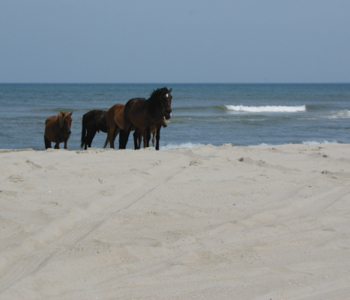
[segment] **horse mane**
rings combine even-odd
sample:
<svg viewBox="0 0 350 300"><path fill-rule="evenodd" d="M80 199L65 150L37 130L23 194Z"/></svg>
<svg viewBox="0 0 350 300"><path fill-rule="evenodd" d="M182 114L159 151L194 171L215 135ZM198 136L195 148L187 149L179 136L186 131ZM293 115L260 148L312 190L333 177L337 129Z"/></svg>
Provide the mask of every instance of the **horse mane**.
<svg viewBox="0 0 350 300"><path fill-rule="evenodd" d="M57 116L58 122L59 120L60 128L61 128L63 127L65 115L67 113L61 112L59 112Z"/></svg>
<svg viewBox="0 0 350 300"><path fill-rule="evenodd" d="M148 104L152 111L158 105L159 101L161 95L164 94L168 93L168 90L165 86L164 88L160 88L155 90L154 89L149 99L147 99Z"/></svg>
<svg viewBox="0 0 350 300"><path fill-rule="evenodd" d="M158 99L162 93L163 94L165 90L165 94L166 92L167 94L168 90L165 86L164 88L160 88L155 90L154 89L149 99L148 100L154 99Z"/></svg>
<svg viewBox="0 0 350 300"><path fill-rule="evenodd" d="M62 128L64 124L64 119L68 116L72 114L72 111L71 113L65 112L60 111L57 116L58 122L59 120L60 128Z"/></svg>

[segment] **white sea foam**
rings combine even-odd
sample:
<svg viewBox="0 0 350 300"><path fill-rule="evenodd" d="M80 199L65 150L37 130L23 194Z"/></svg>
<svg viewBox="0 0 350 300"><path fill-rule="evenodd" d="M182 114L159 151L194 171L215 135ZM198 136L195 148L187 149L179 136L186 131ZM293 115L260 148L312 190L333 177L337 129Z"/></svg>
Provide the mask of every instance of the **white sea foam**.
<svg viewBox="0 0 350 300"><path fill-rule="evenodd" d="M328 116L329 119L346 118L350 118L350 111L348 110L340 110L342 111L333 112L331 116Z"/></svg>
<svg viewBox="0 0 350 300"><path fill-rule="evenodd" d="M332 141L330 142L325 140L323 141L303 141L302 144L305 145L315 145L324 144L337 143L336 141Z"/></svg>
<svg viewBox="0 0 350 300"><path fill-rule="evenodd" d="M175 149L180 148L185 148L187 149L195 147L200 145L201 144L197 144L189 142L187 143L175 144L171 143L164 146L161 146L160 149L161 150Z"/></svg>
<svg viewBox="0 0 350 300"><path fill-rule="evenodd" d="M291 112L289 113L306 111L306 107L305 105L299 106L246 106L240 105L236 106L232 105L225 105L227 109L231 111L242 112L251 112L255 113L262 112L274 112L278 113L283 112Z"/></svg>

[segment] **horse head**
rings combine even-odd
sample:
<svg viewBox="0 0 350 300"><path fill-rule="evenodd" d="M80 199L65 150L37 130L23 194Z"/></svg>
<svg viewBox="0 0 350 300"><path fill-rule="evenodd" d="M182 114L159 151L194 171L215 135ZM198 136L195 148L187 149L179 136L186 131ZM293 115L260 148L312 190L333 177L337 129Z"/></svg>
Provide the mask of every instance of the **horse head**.
<svg viewBox="0 0 350 300"><path fill-rule="evenodd" d="M167 120L171 118L171 111L172 113L171 105L172 95L170 94L172 90L172 88L171 87L168 91L165 87L163 94L163 104L165 108L165 115L164 115Z"/></svg>
<svg viewBox="0 0 350 300"><path fill-rule="evenodd" d="M71 126L72 120L71 116L73 112L72 110L70 113L64 112L61 111L58 115L57 117L59 121L60 125L60 128L65 134L70 135L71 133Z"/></svg>

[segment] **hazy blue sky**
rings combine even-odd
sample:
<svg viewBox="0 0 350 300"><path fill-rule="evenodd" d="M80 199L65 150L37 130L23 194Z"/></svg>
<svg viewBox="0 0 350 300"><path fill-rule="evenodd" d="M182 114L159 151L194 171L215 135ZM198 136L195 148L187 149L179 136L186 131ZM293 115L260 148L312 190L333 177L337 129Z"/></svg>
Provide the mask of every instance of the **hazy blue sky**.
<svg viewBox="0 0 350 300"><path fill-rule="evenodd" d="M116 0L112 1L70 0L0 0L0 83L21 82L45 83L49 82L66 83L219 83L310 82L350 82L350 0L344 0L238 0Z"/></svg>

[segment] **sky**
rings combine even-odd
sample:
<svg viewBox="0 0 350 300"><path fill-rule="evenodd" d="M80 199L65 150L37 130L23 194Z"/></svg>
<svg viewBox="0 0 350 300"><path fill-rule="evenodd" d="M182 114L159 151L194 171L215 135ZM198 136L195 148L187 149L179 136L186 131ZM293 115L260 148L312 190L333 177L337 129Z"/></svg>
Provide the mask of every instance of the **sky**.
<svg viewBox="0 0 350 300"><path fill-rule="evenodd" d="M350 0L163 0L0 0L0 83L346 83L350 83Z"/></svg>

